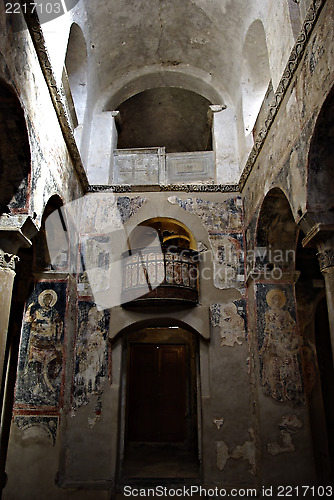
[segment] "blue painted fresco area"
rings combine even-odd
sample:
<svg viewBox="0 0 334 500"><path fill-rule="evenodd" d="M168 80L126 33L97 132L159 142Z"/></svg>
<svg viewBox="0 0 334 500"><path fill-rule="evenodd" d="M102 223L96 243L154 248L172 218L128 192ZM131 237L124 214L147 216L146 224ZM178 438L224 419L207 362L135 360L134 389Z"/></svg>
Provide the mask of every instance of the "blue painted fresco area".
<svg viewBox="0 0 334 500"><path fill-rule="evenodd" d="M54 407L59 407L61 403L62 378L63 374L63 348L67 282L39 282L35 287L26 304L22 327L17 379L15 397L15 407L37 408L41 406Z"/></svg>

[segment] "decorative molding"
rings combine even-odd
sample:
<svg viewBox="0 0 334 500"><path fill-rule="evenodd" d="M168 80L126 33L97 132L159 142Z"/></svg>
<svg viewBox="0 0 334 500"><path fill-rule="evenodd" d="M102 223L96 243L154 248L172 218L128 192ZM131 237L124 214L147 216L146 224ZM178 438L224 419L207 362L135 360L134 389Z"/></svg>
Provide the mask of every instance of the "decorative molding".
<svg viewBox="0 0 334 500"><path fill-rule="evenodd" d="M54 74L49 55L37 13L37 9L33 9L34 4L25 3L27 8L23 9L24 15L40 64L41 69L45 78L61 129L76 172L84 190L87 191L89 184L74 137L66 112L65 106L63 102L63 96L61 91L58 87Z"/></svg>
<svg viewBox="0 0 334 500"><path fill-rule="evenodd" d="M293 48L290 56L272 101L264 124L261 128L255 140L255 142L240 178L239 185L239 191L242 191L251 172L274 120L301 59L304 53L305 48L324 4L327 0L312 0L300 33Z"/></svg>
<svg viewBox="0 0 334 500"><path fill-rule="evenodd" d="M199 185L193 184L173 184L169 185L141 185L143 186L135 185L89 185L87 192L112 192L116 193L148 191L157 192L155 191L166 192L188 192L186 193L195 192L239 192L238 184L225 185L219 184L206 184L208 185L200 184Z"/></svg>

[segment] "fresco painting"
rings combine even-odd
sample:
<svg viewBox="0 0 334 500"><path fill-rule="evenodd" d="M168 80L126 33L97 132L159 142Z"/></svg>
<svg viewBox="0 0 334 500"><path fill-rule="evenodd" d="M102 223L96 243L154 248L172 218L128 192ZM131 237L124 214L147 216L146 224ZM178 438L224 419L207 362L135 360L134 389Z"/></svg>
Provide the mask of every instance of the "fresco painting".
<svg viewBox="0 0 334 500"><path fill-rule="evenodd" d="M63 348L67 282L45 282L41 281L36 286L27 302L23 320L16 389L15 406L19 408L22 406L31 408L48 407L58 408L61 404L61 399L64 355Z"/></svg>
<svg viewBox="0 0 334 500"><path fill-rule="evenodd" d="M82 405L88 403L90 395L93 394L100 396L103 391L103 384L108 378L108 343L109 311L98 311L95 303L88 301L80 301L78 305L78 323L75 354L75 369L73 399L73 408L76 409Z"/></svg>
<svg viewBox="0 0 334 500"><path fill-rule="evenodd" d="M258 322L258 341L260 356L262 386L265 394L280 402L287 402L293 405L303 404L305 400L304 389L302 377L301 354L301 348L302 340L299 334L295 316L295 304L292 286L288 284L279 286L275 285L257 284Z"/></svg>

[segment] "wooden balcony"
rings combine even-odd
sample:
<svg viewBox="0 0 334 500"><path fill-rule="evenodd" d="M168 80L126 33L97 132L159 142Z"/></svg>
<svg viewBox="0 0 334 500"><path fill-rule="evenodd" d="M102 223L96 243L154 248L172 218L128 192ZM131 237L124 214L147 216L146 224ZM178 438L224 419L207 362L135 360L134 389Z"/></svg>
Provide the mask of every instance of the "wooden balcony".
<svg viewBox="0 0 334 500"><path fill-rule="evenodd" d="M123 262L122 307L151 306L169 304L187 307L194 306L198 303L198 276L199 254L194 250L171 246L166 247L138 249L124 258Z"/></svg>

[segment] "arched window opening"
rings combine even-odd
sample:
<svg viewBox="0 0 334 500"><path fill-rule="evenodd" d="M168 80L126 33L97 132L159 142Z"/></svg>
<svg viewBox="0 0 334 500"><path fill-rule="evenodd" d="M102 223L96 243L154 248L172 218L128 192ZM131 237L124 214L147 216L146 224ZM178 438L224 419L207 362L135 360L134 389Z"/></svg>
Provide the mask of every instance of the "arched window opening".
<svg viewBox="0 0 334 500"><path fill-rule="evenodd" d="M30 149L26 125L23 112L18 99L8 86L0 82L0 214L27 210L26 208L28 197L30 165Z"/></svg>
<svg viewBox="0 0 334 500"><path fill-rule="evenodd" d="M82 32L77 24L73 24L71 28L70 32L62 78L63 87L67 102L68 113L73 129L83 124L87 98L87 52L85 40Z"/></svg>
<svg viewBox="0 0 334 500"><path fill-rule="evenodd" d="M242 103L244 126L247 147L250 148L253 144L253 130L260 112L263 101L265 108L270 100L272 92L271 78L268 53L265 33L263 25L260 20L255 20L249 28L246 34L243 50L242 79Z"/></svg>

